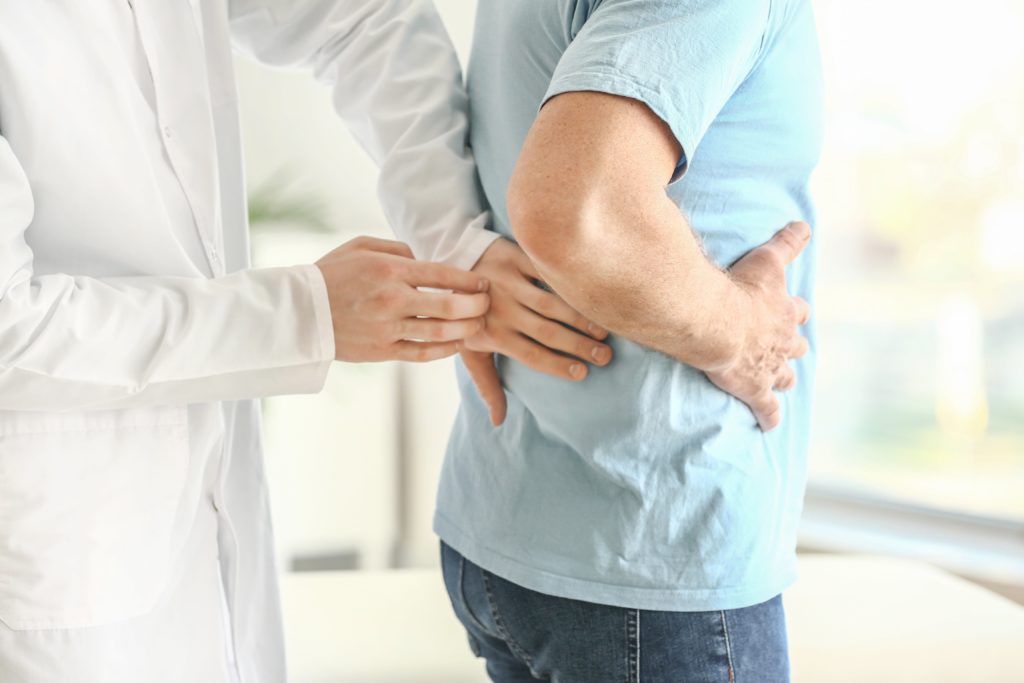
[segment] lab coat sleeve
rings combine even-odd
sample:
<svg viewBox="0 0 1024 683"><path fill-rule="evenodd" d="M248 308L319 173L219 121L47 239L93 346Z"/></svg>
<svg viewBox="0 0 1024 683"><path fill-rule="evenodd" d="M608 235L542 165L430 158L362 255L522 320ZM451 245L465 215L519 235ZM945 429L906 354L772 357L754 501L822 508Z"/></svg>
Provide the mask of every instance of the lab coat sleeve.
<svg viewBox="0 0 1024 683"><path fill-rule="evenodd" d="M489 223L468 142L468 102L457 57L439 15L430 0L230 0L232 32L236 46L259 61L276 66L311 69L319 80L332 86L335 109L380 169L379 196L390 225L400 239L409 243L418 259L444 262L468 270L498 235L486 229Z"/></svg>
<svg viewBox="0 0 1024 683"><path fill-rule="evenodd" d="M30 184L10 145L0 136L0 410L33 411L62 411L138 407L260 397L275 394L312 392L321 388L335 351L325 284L316 266L246 271L214 279L159 277L92 278L66 274L34 274L32 250L26 236L35 209Z"/></svg>

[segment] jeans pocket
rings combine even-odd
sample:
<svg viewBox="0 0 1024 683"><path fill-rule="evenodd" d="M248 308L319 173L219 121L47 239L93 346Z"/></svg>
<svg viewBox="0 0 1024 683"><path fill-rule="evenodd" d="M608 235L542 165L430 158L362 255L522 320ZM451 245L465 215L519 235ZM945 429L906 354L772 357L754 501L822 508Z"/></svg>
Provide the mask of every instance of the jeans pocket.
<svg viewBox="0 0 1024 683"><path fill-rule="evenodd" d="M0 621L15 630L62 629L95 626L143 615L154 607L167 584L174 525L186 479L189 461L187 414L184 408L55 415L0 412Z"/></svg>

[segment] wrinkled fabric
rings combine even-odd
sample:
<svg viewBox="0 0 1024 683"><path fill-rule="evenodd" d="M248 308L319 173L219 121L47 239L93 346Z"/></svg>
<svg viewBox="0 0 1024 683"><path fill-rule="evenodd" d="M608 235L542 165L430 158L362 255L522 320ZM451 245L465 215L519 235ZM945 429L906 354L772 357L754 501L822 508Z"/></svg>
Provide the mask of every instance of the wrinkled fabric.
<svg viewBox="0 0 1024 683"><path fill-rule="evenodd" d="M556 596L630 608L685 611L738 608L761 603L778 594L794 579L796 531L805 483L815 344L813 326L804 329L813 350L795 365L799 384L781 395L783 422L774 432L762 434L747 406L713 386L701 372L621 338L611 337L614 360L579 383L565 382L501 358L502 377L509 395L508 420L494 429L463 367L458 370L462 399L441 478L435 528L443 540L480 567L527 588ZM684 153L668 193L686 215L711 259L725 268L792 220L815 221L807 182L820 152L822 111L819 56L809 0L560 0L541 4L519 0L481 0L468 79L471 104L471 141L498 231L511 237L504 195L521 146L538 109L548 98L571 91L599 91L640 100L665 120ZM790 291L812 301L814 240L787 272Z"/></svg>

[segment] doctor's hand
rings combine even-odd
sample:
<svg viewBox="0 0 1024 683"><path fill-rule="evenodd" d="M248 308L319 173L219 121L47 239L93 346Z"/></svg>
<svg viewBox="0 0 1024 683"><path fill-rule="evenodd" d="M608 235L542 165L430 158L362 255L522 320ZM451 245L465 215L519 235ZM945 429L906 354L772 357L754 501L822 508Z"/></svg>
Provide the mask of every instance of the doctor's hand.
<svg viewBox="0 0 1024 683"><path fill-rule="evenodd" d="M489 307L488 282L485 277L442 264L416 261L410 249L403 243L367 237L358 237L327 254L316 263L326 282L332 317L337 360L354 362L396 360L426 362L454 355L458 350L458 343L483 329L483 316ZM448 292L422 292L421 287L454 291Z"/></svg>
<svg viewBox="0 0 1024 683"><path fill-rule="evenodd" d="M580 381L588 375L588 364L607 365L612 359L612 348L600 342L608 337L608 332L590 322L567 304L557 295L537 285L540 277L528 256L514 243L503 238L494 241L472 270L490 282L490 308L484 317L485 325L479 332L466 340L461 355L478 391L489 408L492 423L497 426L504 421L507 408L506 396L494 363L494 353L505 355L535 370L570 381Z"/></svg>
<svg viewBox="0 0 1024 683"><path fill-rule="evenodd" d="M768 242L752 250L728 269L731 279L745 294L748 302L746 319L737 321L739 329L737 351L724 367L705 370L710 380L720 388L738 398L749 406L763 431L769 431L777 427L781 419L781 404L774 392L792 389L796 384L796 374L788 361L804 356L809 349L807 340L800 334L798 328L806 324L810 316L810 308L806 301L787 292L785 268L800 255L810 241L810 227L804 222L794 222L779 230Z"/></svg>

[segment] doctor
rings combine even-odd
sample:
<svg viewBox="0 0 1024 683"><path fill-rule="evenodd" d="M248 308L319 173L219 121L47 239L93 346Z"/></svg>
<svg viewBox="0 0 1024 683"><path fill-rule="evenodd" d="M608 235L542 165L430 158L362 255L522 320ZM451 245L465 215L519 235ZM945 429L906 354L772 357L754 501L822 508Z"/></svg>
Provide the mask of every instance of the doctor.
<svg viewBox="0 0 1024 683"><path fill-rule="evenodd" d="M427 0L49 0L0 3L0 680L4 683L278 683L285 680L281 626L259 432L258 397L320 390L331 360L430 360L455 353L463 339L477 332L489 303L488 278L468 271L494 240L478 197L473 163L466 150L466 103L457 62L440 20ZM412 244L357 238L310 266L250 270L232 44L269 64L306 68L333 88L336 111L381 166L380 195L392 227ZM579 366L523 338L506 353L526 355L555 374L580 376ZM534 306L570 323L579 320L558 298L530 287ZM533 320L518 310L492 342ZM552 346L581 342L560 330ZM420 286L456 290L449 294L419 292Z"/></svg>

